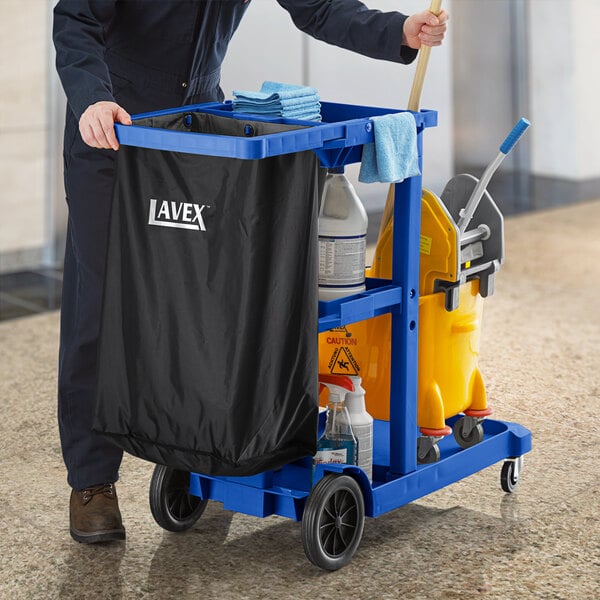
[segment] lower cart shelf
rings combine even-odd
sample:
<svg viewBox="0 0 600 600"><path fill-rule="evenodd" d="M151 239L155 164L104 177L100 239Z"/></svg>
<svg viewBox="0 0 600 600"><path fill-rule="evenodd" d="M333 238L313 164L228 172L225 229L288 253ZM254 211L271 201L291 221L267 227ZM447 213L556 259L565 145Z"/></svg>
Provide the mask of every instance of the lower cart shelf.
<svg viewBox="0 0 600 600"><path fill-rule="evenodd" d="M353 476L360 486L364 498L365 516L375 517L415 500L501 461L520 457L531 449L531 433L519 424L489 419L483 421L484 439L473 447L462 449L450 434L439 443L440 460L435 463L420 465L412 472L402 475L391 473L389 460L390 436L389 422L375 420L374 425L374 461L373 472L374 480L371 484L362 470L355 466L336 464L318 465L313 473L310 457L285 466L277 471L268 471L252 477L217 477L192 473L189 490L191 495L201 499L222 502L225 509L261 517L275 514L301 521L305 503L313 484L329 473L342 473ZM451 427L458 416L447 421Z"/></svg>

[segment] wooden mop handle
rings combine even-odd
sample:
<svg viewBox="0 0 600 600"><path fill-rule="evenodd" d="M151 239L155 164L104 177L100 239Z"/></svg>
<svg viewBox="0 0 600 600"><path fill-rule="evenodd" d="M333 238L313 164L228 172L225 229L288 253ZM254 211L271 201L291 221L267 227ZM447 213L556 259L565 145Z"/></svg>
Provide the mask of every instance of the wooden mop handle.
<svg viewBox="0 0 600 600"><path fill-rule="evenodd" d="M408 110L415 112L419 111L420 102L420 98L423 87L425 75L431 50L430 46L422 45L419 51L419 53L416 70L407 106ZM432 0L429 11L437 16L441 13L442 0Z"/></svg>
<svg viewBox="0 0 600 600"><path fill-rule="evenodd" d="M419 112L420 99L429 58L431 47L422 45L419 51L416 70L407 107L409 111ZM393 217L395 188L393 182L389 187L379 231L378 242L381 239L386 228ZM440 14L442 0L432 0L429 11L437 16Z"/></svg>

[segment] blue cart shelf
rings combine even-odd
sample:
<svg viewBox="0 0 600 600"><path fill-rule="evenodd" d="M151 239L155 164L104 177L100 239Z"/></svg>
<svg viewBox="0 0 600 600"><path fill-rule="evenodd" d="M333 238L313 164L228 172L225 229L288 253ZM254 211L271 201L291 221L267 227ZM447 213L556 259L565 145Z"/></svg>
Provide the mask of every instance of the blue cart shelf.
<svg viewBox="0 0 600 600"><path fill-rule="evenodd" d="M376 517L504 460L500 482L505 492L512 492L517 483L523 455L531 449L531 433L519 424L487 419L483 423L483 440L471 448L461 448L450 435L439 441L440 460L430 464L417 464L417 356L419 301L419 251L422 181L419 175L395 185L393 267L392 280L367 279L367 292L328 302L319 302L319 333L390 312L392 319L390 403L390 421L374 421L373 478L372 484L361 469L353 465L321 464L313 468L310 456L276 470L249 477L222 477L183 473L158 465L155 470L150 491L151 508L156 521L167 530L178 531L187 529L199 518L208 500L221 501L225 509L262 517L274 514L302 521L302 538L307 558L324 569L335 570L350 561L360 541L365 516ZM372 117L401 111L389 109L330 103L322 103L323 122L268 120L308 126L301 129L262 136L242 138L116 125L117 134L121 144L215 156L254 159L307 150L315 151L324 167L342 166L361 161L362 145L373 142ZM172 113L197 111L244 119L249 116L233 114L230 102L198 105L139 115L135 119ZM429 109L415 113L419 159L421 163L424 129L437 125L437 113ZM321 412L319 427L324 430L325 415ZM458 416L447 421L451 427Z"/></svg>

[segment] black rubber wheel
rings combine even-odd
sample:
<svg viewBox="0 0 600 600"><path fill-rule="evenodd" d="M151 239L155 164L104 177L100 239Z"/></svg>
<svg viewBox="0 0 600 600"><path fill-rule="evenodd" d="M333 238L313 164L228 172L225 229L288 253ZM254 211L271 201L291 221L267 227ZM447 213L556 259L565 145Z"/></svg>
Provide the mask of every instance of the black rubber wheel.
<svg viewBox="0 0 600 600"><path fill-rule="evenodd" d="M501 474L501 486L504 492L509 493L514 492L518 484L519 480L518 476L515 475L515 461L505 461L502 467Z"/></svg>
<svg viewBox="0 0 600 600"><path fill-rule="evenodd" d="M359 485L352 477L345 475L329 474L319 481L312 491L307 500L302 519L302 541L306 556L315 565L323 569L333 571L345 566L352 558L360 542L363 533L365 512L363 495Z"/></svg>
<svg viewBox="0 0 600 600"><path fill-rule="evenodd" d="M462 417L454 424L453 431L454 437L457 443L460 447L465 449L473 446L481 442L484 437L484 432L481 424L476 425L470 432L469 434L465 436L463 430L463 425L464 417Z"/></svg>
<svg viewBox="0 0 600 600"><path fill-rule="evenodd" d="M192 527L202 514L205 509L207 501L191 495L189 491L190 476L189 472L175 469L161 465L156 465L150 484L149 495L150 508L155 521L163 528L169 531L176 532L183 531Z"/></svg>

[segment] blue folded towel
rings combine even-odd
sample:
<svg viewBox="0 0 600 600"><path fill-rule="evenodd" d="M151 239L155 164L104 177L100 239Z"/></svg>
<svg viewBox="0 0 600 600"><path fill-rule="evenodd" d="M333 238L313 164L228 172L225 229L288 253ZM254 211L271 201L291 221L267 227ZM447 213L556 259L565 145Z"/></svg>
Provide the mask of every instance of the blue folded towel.
<svg viewBox="0 0 600 600"><path fill-rule="evenodd" d="M320 108L320 103L313 100L315 99L307 100L299 98L292 101L282 101L281 103L255 104L251 102L235 100L234 110L240 112L244 110L251 110L257 113L269 113L275 111L291 111L312 109L316 108Z"/></svg>
<svg viewBox="0 0 600 600"><path fill-rule="evenodd" d="M363 148L359 180L366 183L379 182L397 182L416 175L420 174L418 159L416 124L414 117L411 112L401 112L372 118L374 130L374 143L365 144Z"/></svg>
<svg viewBox="0 0 600 600"><path fill-rule="evenodd" d="M285 113L279 116L289 119L299 120L314 121L321 121L321 115L319 111L301 111L303 112L291 113Z"/></svg>
<svg viewBox="0 0 600 600"><path fill-rule="evenodd" d="M321 120L320 111L321 106L317 90L311 87L292 84L287 84L269 81L264 81L260 91L234 91L233 112L307 120Z"/></svg>
<svg viewBox="0 0 600 600"><path fill-rule="evenodd" d="M316 97L318 100L318 94L315 88L293 84L288 84L269 81L264 81L260 91L234 91L233 93L236 99L249 100L259 103L284 100L301 97Z"/></svg>

